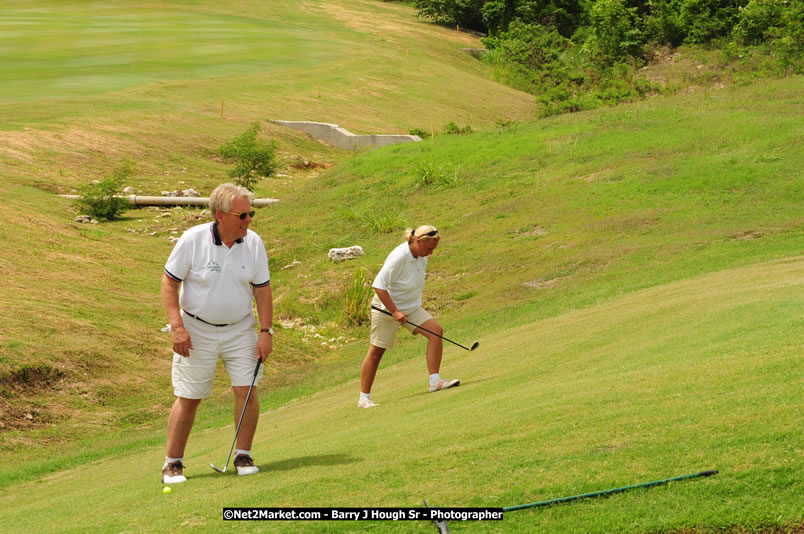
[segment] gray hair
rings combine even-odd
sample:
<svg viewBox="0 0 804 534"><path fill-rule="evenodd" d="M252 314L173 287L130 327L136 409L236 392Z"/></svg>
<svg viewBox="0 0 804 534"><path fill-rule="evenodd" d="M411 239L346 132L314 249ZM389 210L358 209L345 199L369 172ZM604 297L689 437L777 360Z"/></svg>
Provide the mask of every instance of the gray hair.
<svg viewBox="0 0 804 534"><path fill-rule="evenodd" d="M405 232L405 240L409 243L411 243L413 239L422 240L440 240L441 237L436 228L430 225L423 225L418 227L414 230L409 227ZM435 235L427 235L431 233Z"/></svg>
<svg viewBox="0 0 804 534"><path fill-rule="evenodd" d="M251 202L254 198L254 194L249 190L241 186L230 183L225 183L216 187L209 196L209 209L214 219L218 211L227 212L231 210L232 203L235 198L242 197L246 197Z"/></svg>

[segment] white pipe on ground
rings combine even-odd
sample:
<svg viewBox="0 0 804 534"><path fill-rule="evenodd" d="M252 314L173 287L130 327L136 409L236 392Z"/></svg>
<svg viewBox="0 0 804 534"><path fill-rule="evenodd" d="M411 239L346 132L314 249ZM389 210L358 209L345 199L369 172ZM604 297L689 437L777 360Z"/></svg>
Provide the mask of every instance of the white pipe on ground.
<svg viewBox="0 0 804 534"><path fill-rule="evenodd" d="M209 206L209 197L173 197L153 196L129 195L121 198L127 198L132 205L139 206ZM254 207L264 207L279 202L279 199L255 199L250 203ZM80 195L59 195L60 197L75 200L79 199Z"/></svg>

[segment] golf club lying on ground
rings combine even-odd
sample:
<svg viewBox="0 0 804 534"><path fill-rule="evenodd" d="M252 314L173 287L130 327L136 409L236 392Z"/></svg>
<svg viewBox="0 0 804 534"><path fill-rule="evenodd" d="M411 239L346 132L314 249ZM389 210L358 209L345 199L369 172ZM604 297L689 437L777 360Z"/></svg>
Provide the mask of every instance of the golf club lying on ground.
<svg viewBox="0 0 804 534"><path fill-rule="evenodd" d="M504 512L514 511L523 509L549 505L577 500L585 498L595 497L617 493L637 488L648 487L666 484L671 482L701 477L705 477L718 474L718 470L709 470L697 473L660 480L629 486L566 497L537 502L506 507L502 508Z"/></svg>
<svg viewBox="0 0 804 534"><path fill-rule="evenodd" d="M440 534L450 534L450 530L445 520L434 520L438 529ZM424 503L427 508L437 508L437 506L431 507L425 497Z"/></svg>
<svg viewBox="0 0 804 534"><path fill-rule="evenodd" d="M211 463L210 466L215 470L221 473L225 473L232 455L243 419L257 375L262 361L258 358L251 385L250 385L239 420L234 438L229 455L223 469L220 468Z"/></svg>
<svg viewBox="0 0 804 534"><path fill-rule="evenodd" d="M479 346L479 342L475 340L470 349L458 343L425 328L419 325L409 321L407 322L413 326L437 336L444 340L454 344L468 351L473 351ZM371 308L387 315L392 316L392 314L386 310L377 307L372 304Z"/></svg>

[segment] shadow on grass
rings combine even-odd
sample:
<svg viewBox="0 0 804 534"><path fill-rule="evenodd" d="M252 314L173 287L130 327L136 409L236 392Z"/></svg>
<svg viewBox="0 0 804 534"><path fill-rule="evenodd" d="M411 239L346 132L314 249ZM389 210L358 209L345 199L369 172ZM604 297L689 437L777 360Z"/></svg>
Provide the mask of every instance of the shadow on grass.
<svg viewBox="0 0 804 534"><path fill-rule="evenodd" d="M260 470L260 473L269 472L288 471L305 467L322 465L327 466L348 464L362 461L362 459L352 457L347 454L329 454L323 455L293 458L266 463L257 464ZM218 476L223 474L217 473L210 468L210 472L198 475L193 474L193 478L204 478ZM226 474L232 473L236 475L236 469L230 461Z"/></svg>
<svg viewBox="0 0 804 534"><path fill-rule="evenodd" d="M260 470L273 471L287 471L304 467L319 465L329 466L334 465L344 465L362 461L362 459L352 457L351 455L340 453L342 454L331 454L287 459L259 465Z"/></svg>
<svg viewBox="0 0 804 534"><path fill-rule="evenodd" d="M456 387L462 390L473 388L481 383L498 379L500 375L478 379L473 379L469 381L465 381L461 380L460 385ZM433 394L426 389L419 391L395 398L386 402L389 404L393 402L404 400L417 397L420 397ZM451 388L434 393L446 393L451 390L455 390L457 388Z"/></svg>

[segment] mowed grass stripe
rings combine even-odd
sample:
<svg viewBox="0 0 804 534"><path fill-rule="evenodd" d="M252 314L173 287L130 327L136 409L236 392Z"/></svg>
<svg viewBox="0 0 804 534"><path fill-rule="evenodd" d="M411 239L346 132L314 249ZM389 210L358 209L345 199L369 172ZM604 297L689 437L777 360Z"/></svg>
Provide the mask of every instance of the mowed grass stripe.
<svg viewBox="0 0 804 534"><path fill-rule="evenodd" d="M293 10L277 5L278 17L270 19L209 12L199 8L170 6L146 7L139 5L107 5L92 3L83 6L72 4L34 11L10 8L0 9L0 33L3 37L5 68L0 68L0 80L4 87L0 103L5 103L50 98L84 97L160 81L235 76L295 68L308 68L342 55L343 41L322 38L319 31L296 23L305 19L291 16Z"/></svg>

